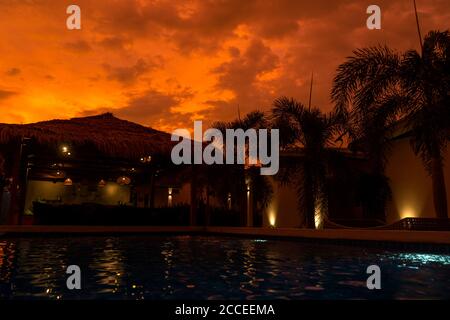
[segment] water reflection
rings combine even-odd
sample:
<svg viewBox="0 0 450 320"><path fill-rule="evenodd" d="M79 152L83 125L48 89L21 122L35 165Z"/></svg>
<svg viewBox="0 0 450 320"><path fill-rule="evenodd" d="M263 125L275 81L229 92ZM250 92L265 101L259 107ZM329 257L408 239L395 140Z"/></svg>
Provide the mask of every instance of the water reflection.
<svg viewBox="0 0 450 320"><path fill-rule="evenodd" d="M124 264L124 256L120 246L118 238L106 238L104 242L103 247L92 252L94 263L89 268L94 273L93 277L96 279L96 283L100 285L102 289L98 292L101 294L123 294L122 290L124 287L125 281L123 280L126 275Z"/></svg>
<svg viewBox="0 0 450 320"><path fill-rule="evenodd" d="M16 244L13 242L4 241L0 240L0 297L10 296L12 294L13 286L11 282L12 275L14 263L16 249L15 248Z"/></svg>
<svg viewBox="0 0 450 320"><path fill-rule="evenodd" d="M162 289L165 293L165 295L169 295L173 294L172 279L172 271L174 260L173 261L174 255L174 245L171 241L167 241L162 244L161 249L161 254L165 263L164 278L164 283L162 287Z"/></svg>
<svg viewBox="0 0 450 320"><path fill-rule="evenodd" d="M201 299L297 299L422 298L449 298L448 288L450 284L450 255L392 252L374 248L366 249L339 246L307 244L293 241L260 240L191 236L169 237L110 237L32 238L0 239L0 297L24 299ZM365 282L367 278L366 269L369 264L380 264L384 279L382 291L375 293L366 289ZM79 265L82 271L82 290L66 290L66 267L72 264Z"/></svg>
<svg viewBox="0 0 450 320"><path fill-rule="evenodd" d="M408 263L413 263L423 265L427 264L434 263L445 265L450 265L450 255L438 254L411 253L401 253L397 254L394 254L392 258L397 259L403 260Z"/></svg>

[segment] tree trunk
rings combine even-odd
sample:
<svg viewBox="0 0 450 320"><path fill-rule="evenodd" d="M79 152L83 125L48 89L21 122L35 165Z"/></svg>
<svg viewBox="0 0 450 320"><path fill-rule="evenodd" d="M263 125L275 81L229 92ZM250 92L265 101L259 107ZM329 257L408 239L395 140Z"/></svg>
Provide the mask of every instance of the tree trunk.
<svg viewBox="0 0 450 320"><path fill-rule="evenodd" d="M254 215L255 213L254 206L255 208L254 201L255 203L253 195L254 189L251 187L249 187L253 185L251 184L247 186L246 197L247 195L247 227L253 227L255 226Z"/></svg>
<svg viewBox="0 0 450 320"><path fill-rule="evenodd" d="M23 166L22 161L22 142L23 141L19 140L18 145L15 146L14 151L12 158L11 174L12 180L10 191L11 196L8 216L7 223L11 225L20 225L21 223L23 212L25 197L26 186L24 182Z"/></svg>
<svg viewBox="0 0 450 320"><path fill-rule="evenodd" d="M447 196L446 189L443 167L442 159L440 157L436 157L432 159L432 170L431 174L432 182L433 200L435 211L437 218L441 218L445 219L448 218Z"/></svg>
<svg viewBox="0 0 450 320"><path fill-rule="evenodd" d="M190 226L196 226L197 224L197 176L196 178L197 171L194 164L193 164L191 168L191 181L190 208Z"/></svg>
<svg viewBox="0 0 450 320"><path fill-rule="evenodd" d="M310 195L306 201L307 202L306 207L306 216L307 228L310 229L315 229L315 211L313 197L310 197Z"/></svg>
<svg viewBox="0 0 450 320"><path fill-rule="evenodd" d="M210 197L210 182L209 175L207 175L206 180L206 194L205 213L205 224L206 226L210 226L211 224L211 216Z"/></svg>
<svg viewBox="0 0 450 320"><path fill-rule="evenodd" d="M4 224L5 222L3 217L2 204L3 198L3 194L4 186L6 182L6 178L4 172L4 159L1 153L0 154L0 225Z"/></svg>
<svg viewBox="0 0 450 320"><path fill-rule="evenodd" d="M151 170L150 185L149 203L145 203L144 205L145 207L148 205L150 209L154 209L154 205L155 187L155 177L156 171L153 167Z"/></svg>
<svg viewBox="0 0 450 320"><path fill-rule="evenodd" d="M6 219L4 218L4 214L2 208L3 196L3 192L4 188L3 183L0 183L0 225L4 224L6 223ZM2 179L1 177L0 179Z"/></svg>
<svg viewBox="0 0 450 320"><path fill-rule="evenodd" d="M304 199L306 219L306 227L309 229L315 229L315 200L314 202L315 196L313 190L312 179L308 173L306 173L304 184L304 191L303 189L304 195Z"/></svg>

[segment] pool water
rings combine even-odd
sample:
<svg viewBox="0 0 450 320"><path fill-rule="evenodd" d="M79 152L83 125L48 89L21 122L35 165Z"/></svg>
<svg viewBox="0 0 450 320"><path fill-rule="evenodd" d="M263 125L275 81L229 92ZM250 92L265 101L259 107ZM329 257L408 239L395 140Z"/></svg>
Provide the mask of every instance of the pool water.
<svg viewBox="0 0 450 320"><path fill-rule="evenodd" d="M0 299L259 299L450 299L450 255L400 251L339 245L317 244L295 241L182 235L178 236L66 237L62 238L10 238L0 239ZM66 270L69 265L78 265L81 269L81 290L69 290L66 286ZM368 290L366 284L368 266L374 264L381 268L381 290Z"/></svg>

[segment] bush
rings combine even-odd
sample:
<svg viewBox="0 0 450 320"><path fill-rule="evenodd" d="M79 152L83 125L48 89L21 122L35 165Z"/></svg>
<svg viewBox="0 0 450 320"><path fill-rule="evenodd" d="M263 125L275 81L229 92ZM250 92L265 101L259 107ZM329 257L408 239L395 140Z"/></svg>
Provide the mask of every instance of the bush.
<svg viewBox="0 0 450 320"><path fill-rule="evenodd" d="M34 218L35 224L45 225L122 225L175 226L185 226L189 225L189 206L181 206L158 208L139 208L128 206L108 206L90 203L71 205L54 205L37 202L33 202L33 206Z"/></svg>

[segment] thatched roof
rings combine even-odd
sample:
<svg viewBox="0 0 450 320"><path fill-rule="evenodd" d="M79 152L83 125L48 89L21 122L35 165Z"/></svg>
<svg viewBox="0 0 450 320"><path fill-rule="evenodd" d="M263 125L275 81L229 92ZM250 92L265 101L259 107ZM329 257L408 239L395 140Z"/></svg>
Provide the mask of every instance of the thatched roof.
<svg viewBox="0 0 450 320"><path fill-rule="evenodd" d="M131 122L114 117L111 113L106 113L100 115L78 118L73 118L69 120L53 120L22 125L16 124L0 124L0 144L5 144L13 140L23 137L34 139L38 144L55 145L66 143L76 146L92 145L100 152L107 156L132 159L138 159L143 156L149 155L170 153L170 149L172 144L168 133L163 132Z"/></svg>

